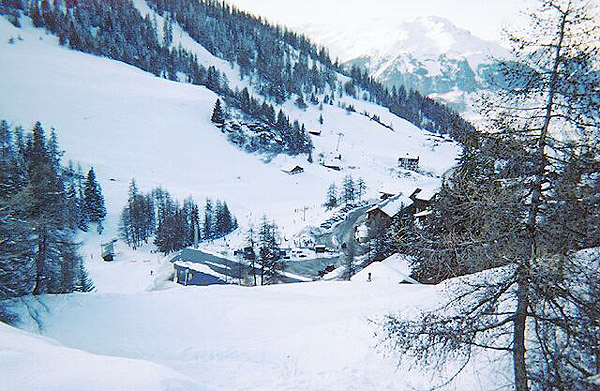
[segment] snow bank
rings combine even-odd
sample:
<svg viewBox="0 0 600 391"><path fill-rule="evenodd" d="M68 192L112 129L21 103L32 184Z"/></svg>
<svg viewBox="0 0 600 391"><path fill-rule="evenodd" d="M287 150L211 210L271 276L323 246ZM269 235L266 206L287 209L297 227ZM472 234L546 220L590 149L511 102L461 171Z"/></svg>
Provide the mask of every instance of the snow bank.
<svg viewBox="0 0 600 391"><path fill-rule="evenodd" d="M171 369L146 361L97 355L65 347L52 340L25 332L0 323L0 390L41 391L129 391L133 390L156 391L191 391L199 389L192 380ZM93 335L87 337L93 340Z"/></svg>
<svg viewBox="0 0 600 391"><path fill-rule="evenodd" d="M399 254L395 254L380 262L375 262L365 268L356 274L351 279L351 281L360 282L364 281L379 284L398 284L402 283L419 284L418 282L409 276L410 272L410 269L408 261L405 256Z"/></svg>

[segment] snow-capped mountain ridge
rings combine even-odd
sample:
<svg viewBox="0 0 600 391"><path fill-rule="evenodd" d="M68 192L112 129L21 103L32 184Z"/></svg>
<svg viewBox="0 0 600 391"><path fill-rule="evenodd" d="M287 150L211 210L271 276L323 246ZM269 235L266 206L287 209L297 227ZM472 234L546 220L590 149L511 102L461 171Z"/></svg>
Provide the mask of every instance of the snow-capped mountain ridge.
<svg viewBox="0 0 600 391"><path fill-rule="evenodd" d="M404 20L394 17L374 19L336 31L329 26L311 25L300 26L299 29L319 43L328 47L332 55L347 65L357 64L363 66L378 80L390 86L404 86L428 95L432 94L454 105L459 111L464 111L463 107L456 107L456 99L444 99L444 94L460 95L464 105L465 95L486 88L486 77L494 58L506 58L509 54L505 48L494 42L484 40L472 35L469 31L456 27L447 19L435 16Z"/></svg>

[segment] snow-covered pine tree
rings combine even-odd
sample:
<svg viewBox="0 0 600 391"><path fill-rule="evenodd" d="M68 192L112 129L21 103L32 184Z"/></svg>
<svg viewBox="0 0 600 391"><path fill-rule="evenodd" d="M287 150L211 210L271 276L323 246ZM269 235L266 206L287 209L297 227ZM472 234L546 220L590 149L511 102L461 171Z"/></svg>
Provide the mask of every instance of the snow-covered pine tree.
<svg viewBox="0 0 600 391"><path fill-rule="evenodd" d="M366 184L363 178L361 176L356 182L356 186L355 193L358 200L361 201L363 196L364 196L366 189Z"/></svg>
<svg viewBox="0 0 600 391"><path fill-rule="evenodd" d="M280 277L279 273L283 270L283 264L280 260L280 249L277 240L278 233L276 224L269 222L265 214L262 219L258 234L259 238L259 247L258 262L260 267L261 283L263 285L268 285L277 283Z"/></svg>
<svg viewBox="0 0 600 391"><path fill-rule="evenodd" d="M220 99L217 99L214 106L213 111L211 118L211 121L219 126L222 126L225 122L226 117L224 109Z"/></svg>
<svg viewBox="0 0 600 391"><path fill-rule="evenodd" d="M338 195L337 188L335 184L336 183L331 183L328 189L326 197L326 201L324 205L327 209L331 209L335 208L338 204Z"/></svg>
<svg viewBox="0 0 600 391"><path fill-rule="evenodd" d="M99 183L96 181L96 177L92 166L88 172L84 185L84 191L83 189L84 196L83 203L86 215L89 221L95 223L99 223L103 221L106 215L106 209L104 204L104 200Z"/></svg>
<svg viewBox="0 0 600 391"><path fill-rule="evenodd" d="M356 198L355 193L355 184L353 179L351 175L346 175L344 178L342 186L342 199L346 205L351 204L355 199Z"/></svg>
<svg viewBox="0 0 600 391"><path fill-rule="evenodd" d="M203 239L207 240L214 238L214 215L213 204L211 199L207 198L205 204L204 212L203 233Z"/></svg>
<svg viewBox="0 0 600 391"><path fill-rule="evenodd" d="M69 171L60 166L60 152L56 133L47 141L42 125L37 121L25 144L20 127L15 130L14 134L17 140L17 148L12 147L13 137L5 121L0 126L0 171L2 175L0 198L0 299L28 294L61 293L70 292L78 288L80 282L77 277L84 268L73 238L72 224L67 217L67 198L65 191L64 172Z"/></svg>

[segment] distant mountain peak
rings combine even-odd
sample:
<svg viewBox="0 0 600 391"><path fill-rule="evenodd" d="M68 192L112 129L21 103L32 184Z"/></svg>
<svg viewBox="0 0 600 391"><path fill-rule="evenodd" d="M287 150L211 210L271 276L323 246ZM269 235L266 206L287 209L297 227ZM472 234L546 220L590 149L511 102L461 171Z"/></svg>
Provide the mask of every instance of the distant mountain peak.
<svg viewBox="0 0 600 391"><path fill-rule="evenodd" d="M389 86L402 85L451 104L455 109L464 113L470 107L464 94L470 94L486 88L485 81L494 59L510 57L509 51L498 43L481 39L470 32L455 25L448 19L437 16L423 16L415 18L382 17L342 27L318 25L303 25L298 28L318 43L329 48L331 55L347 65L357 64L366 68L372 76Z"/></svg>

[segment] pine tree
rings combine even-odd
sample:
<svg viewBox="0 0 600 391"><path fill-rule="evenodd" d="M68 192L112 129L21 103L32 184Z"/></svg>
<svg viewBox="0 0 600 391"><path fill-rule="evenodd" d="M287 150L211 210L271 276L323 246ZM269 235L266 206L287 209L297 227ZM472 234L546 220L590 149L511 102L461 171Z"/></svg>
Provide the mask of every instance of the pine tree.
<svg viewBox="0 0 600 391"><path fill-rule="evenodd" d="M327 198L325 204L326 208L329 209L335 208L338 204L337 188L334 182L329 187L327 193Z"/></svg>
<svg viewBox="0 0 600 391"><path fill-rule="evenodd" d="M69 199L65 191L65 180L69 171L60 166L60 151L56 134L52 132L50 140L46 139L44 130L41 124L37 121L25 144L20 127L15 130L18 148L13 148L9 128L3 121L0 125L0 172L10 174L2 178L0 200L0 299L30 294L61 293L71 292L78 287L79 281L77 277L83 269L82 260L78 255L72 232L74 221L69 216ZM73 189L71 185L69 195L73 198Z"/></svg>
<svg viewBox="0 0 600 391"><path fill-rule="evenodd" d="M366 188L366 184L362 177L357 179L355 193L359 201L361 201L363 196L364 196Z"/></svg>
<svg viewBox="0 0 600 391"><path fill-rule="evenodd" d="M172 22L171 18L168 14L167 16L164 20L163 31L163 43L164 47L169 48L171 45L173 41L173 37Z"/></svg>
<svg viewBox="0 0 600 391"><path fill-rule="evenodd" d="M77 174L77 208L78 214L77 225L80 230L87 232L89 228L89 219L85 205L85 200L83 184L82 179L81 167L78 165Z"/></svg>
<svg viewBox="0 0 600 391"><path fill-rule="evenodd" d="M144 242L147 242L150 236L154 231L154 209L151 196L141 195L133 178L130 183L128 201L121 214L119 230L122 238L135 249Z"/></svg>
<svg viewBox="0 0 600 391"><path fill-rule="evenodd" d="M211 118L211 121L219 126L222 126L225 122L225 117L223 109L221 103L220 99L217 99L215 103L215 104Z"/></svg>
<svg viewBox="0 0 600 391"><path fill-rule="evenodd" d="M283 270L283 265L280 261L280 251L279 246L277 243L277 226L273 223L269 222L266 216L263 216L259 230L259 262L261 277L261 285L268 285L277 283L279 278L279 272Z"/></svg>
<svg viewBox="0 0 600 391"><path fill-rule="evenodd" d="M73 183L68 183L66 191L65 221L70 230L74 230L78 227L79 217L79 209L78 205L77 194Z"/></svg>
<svg viewBox="0 0 600 391"><path fill-rule="evenodd" d="M351 204L355 199L356 198L355 193L355 188L354 181L350 175L346 175L344 178L342 188L342 200L347 204Z"/></svg>
<svg viewBox="0 0 600 391"><path fill-rule="evenodd" d="M94 171L92 166L88 172L84 186L84 196L83 203L86 214L90 222L99 223L104 220L106 213L104 202L104 198L102 194L100 186L96 180Z"/></svg>
<svg viewBox="0 0 600 391"><path fill-rule="evenodd" d="M204 218L203 237L205 239L213 239L214 235L214 214L212 200L206 198Z"/></svg>

